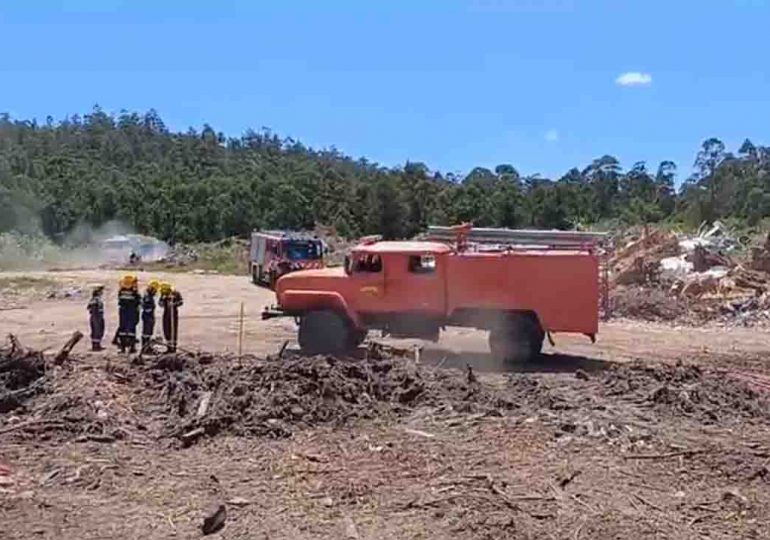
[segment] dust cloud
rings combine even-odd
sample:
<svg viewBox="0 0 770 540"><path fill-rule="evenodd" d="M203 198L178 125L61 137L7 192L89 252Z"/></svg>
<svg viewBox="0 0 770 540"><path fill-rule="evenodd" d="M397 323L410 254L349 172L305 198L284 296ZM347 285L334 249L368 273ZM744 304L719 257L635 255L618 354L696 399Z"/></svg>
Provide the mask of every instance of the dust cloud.
<svg viewBox="0 0 770 540"><path fill-rule="evenodd" d="M127 264L132 252L144 261L156 261L165 257L170 247L166 243L154 238L137 234L129 225L117 220L113 220L97 226L86 223L78 223L72 230L57 241L53 241L31 225L26 229L0 233L0 271L21 270L39 270L87 268Z"/></svg>

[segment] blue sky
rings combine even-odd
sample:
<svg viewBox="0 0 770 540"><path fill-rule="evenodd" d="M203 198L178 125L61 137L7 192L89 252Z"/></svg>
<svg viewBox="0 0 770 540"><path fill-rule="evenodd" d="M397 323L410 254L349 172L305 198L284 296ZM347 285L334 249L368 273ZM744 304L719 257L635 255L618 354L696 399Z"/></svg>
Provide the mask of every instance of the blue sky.
<svg viewBox="0 0 770 540"><path fill-rule="evenodd" d="M747 137L759 144L770 144L770 0L451 0L201 1L91 0L53 1L1 0L0 13L0 109L18 118L38 118L88 112L96 102L108 111L157 109L171 128L181 130L207 122L228 135L240 135L246 128L266 126L316 147L336 146L342 152L390 166L419 160L441 171L466 172L472 167L511 163L522 172L556 176L605 153L617 156L626 168L643 159L654 169L660 160L672 159L680 166L680 180L688 174L698 146L706 137L718 136L733 150Z"/></svg>

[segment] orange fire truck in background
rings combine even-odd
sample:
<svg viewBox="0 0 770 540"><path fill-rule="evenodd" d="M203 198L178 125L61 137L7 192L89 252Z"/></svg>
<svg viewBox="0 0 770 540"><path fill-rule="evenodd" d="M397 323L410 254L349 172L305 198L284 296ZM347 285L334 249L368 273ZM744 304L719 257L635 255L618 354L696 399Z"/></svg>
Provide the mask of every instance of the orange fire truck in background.
<svg viewBox="0 0 770 540"><path fill-rule="evenodd" d="M316 237L304 234L284 231L263 231L252 233L249 254L249 272L255 284L264 284L274 288L276 281L282 276L290 272L307 269L317 269L324 268L324 257L325 247L323 241Z"/></svg>
<svg viewBox="0 0 770 540"><path fill-rule="evenodd" d="M294 272L279 279L276 286L277 306L264 309L263 319L288 315L299 321L298 341L302 349L309 353L340 353L362 342L369 330L376 329L387 335L437 340L440 330L448 326L472 327L489 330L490 351L501 361L525 360L540 353L546 335L558 332L580 333L594 339L598 329L601 283L598 247L603 234L576 232L491 229L474 229L466 225L455 227L429 227L428 241L364 241L352 250L344 267Z"/></svg>

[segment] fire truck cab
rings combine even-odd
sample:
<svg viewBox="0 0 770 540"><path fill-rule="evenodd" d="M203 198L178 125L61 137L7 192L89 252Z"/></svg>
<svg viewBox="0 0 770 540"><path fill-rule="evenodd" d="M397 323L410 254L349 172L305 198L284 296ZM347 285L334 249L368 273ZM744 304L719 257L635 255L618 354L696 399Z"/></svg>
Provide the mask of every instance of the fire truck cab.
<svg viewBox="0 0 770 540"><path fill-rule="evenodd" d="M252 233L249 255L249 273L254 284L264 284L274 288L277 281L280 277L290 272L306 269L324 268L324 244L321 239L307 235L282 231L261 231Z"/></svg>

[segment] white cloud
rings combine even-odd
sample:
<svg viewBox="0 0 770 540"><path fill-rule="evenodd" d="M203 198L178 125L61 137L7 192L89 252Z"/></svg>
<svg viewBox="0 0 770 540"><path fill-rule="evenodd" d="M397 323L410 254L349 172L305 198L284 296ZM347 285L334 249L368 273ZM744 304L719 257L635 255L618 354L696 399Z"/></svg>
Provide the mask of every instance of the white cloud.
<svg viewBox="0 0 770 540"><path fill-rule="evenodd" d="M559 139L559 134L557 130L555 129L551 129L546 132L544 137L546 141L551 142L557 142Z"/></svg>
<svg viewBox="0 0 770 540"><path fill-rule="evenodd" d="M615 81L617 85L626 86L645 86L652 83L652 77L649 73L639 72L625 72L617 77Z"/></svg>

